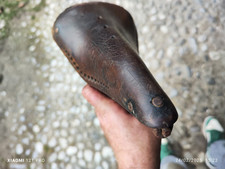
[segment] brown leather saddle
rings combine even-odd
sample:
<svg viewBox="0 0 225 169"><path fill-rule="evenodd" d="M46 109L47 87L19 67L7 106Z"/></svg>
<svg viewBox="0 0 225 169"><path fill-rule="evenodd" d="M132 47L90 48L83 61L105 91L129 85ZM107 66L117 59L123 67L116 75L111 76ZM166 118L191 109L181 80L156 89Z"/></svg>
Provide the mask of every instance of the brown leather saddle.
<svg viewBox="0 0 225 169"><path fill-rule="evenodd" d="M136 28L133 20L131 16L126 10L119 6L112 4L100 2L93 2L89 3L85 3L73 6L61 13L55 22L53 29L53 36L56 42L75 69L88 84L102 92L119 104L142 123L154 129L155 136L166 137L170 135L173 125L178 117L176 109L168 97L156 81L141 59L138 54L138 39Z"/></svg>

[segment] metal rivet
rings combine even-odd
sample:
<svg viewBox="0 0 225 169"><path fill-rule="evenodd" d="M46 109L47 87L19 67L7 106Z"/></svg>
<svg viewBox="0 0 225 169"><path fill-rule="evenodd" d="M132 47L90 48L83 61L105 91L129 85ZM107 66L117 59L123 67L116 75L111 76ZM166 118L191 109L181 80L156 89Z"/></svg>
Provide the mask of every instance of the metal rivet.
<svg viewBox="0 0 225 169"><path fill-rule="evenodd" d="M128 110L131 112L133 112L133 105L130 101L128 104Z"/></svg>
<svg viewBox="0 0 225 169"><path fill-rule="evenodd" d="M103 17L102 16L98 16L98 19L103 19Z"/></svg>
<svg viewBox="0 0 225 169"><path fill-rule="evenodd" d="M164 103L163 104L163 99L161 97L157 96L158 97L154 97L152 100L152 104L156 107L162 107Z"/></svg>
<svg viewBox="0 0 225 169"><path fill-rule="evenodd" d="M109 26L108 25L104 25L104 28L108 28Z"/></svg>

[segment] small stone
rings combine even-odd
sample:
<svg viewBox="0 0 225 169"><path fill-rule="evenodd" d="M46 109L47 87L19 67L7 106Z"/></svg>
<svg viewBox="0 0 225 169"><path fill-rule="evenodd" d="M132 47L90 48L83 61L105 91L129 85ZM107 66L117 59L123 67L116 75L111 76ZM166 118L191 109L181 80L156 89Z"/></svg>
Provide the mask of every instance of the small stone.
<svg viewBox="0 0 225 169"><path fill-rule="evenodd" d="M95 117L94 121L94 125L98 127L100 126L100 123L97 117Z"/></svg>
<svg viewBox="0 0 225 169"><path fill-rule="evenodd" d="M79 159L83 158L83 153L80 149L80 151L78 151L77 156Z"/></svg>
<svg viewBox="0 0 225 169"><path fill-rule="evenodd" d="M83 159L79 159L78 164L82 167L86 167L86 163Z"/></svg>
<svg viewBox="0 0 225 169"><path fill-rule="evenodd" d="M99 143L95 143L94 147L96 151L99 151L101 148L103 146Z"/></svg>
<svg viewBox="0 0 225 169"><path fill-rule="evenodd" d="M23 122L25 121L25 116L20 116L20 121Z"/></svg>
<svg viewBox="0 0 225 169"><path fill-rule="evenodd" d="M216 83L215 78L212 77L208 79L207 83L210 85L215 85Z"/></svg>
<svg viewBox="0 0 225 169"><path fill-rule="evenodd" d="M21 21L21 26L25 28L27 25L27 24L24 20L22 23Z"/></svg>
<svg viewBox="0 0 225 169"><path fill-rule="evenodd" d="M197 40L200 42L205 42L207 38L205 35L201 35L199 36L198 36Z"/></svg>
<svg viewBox="0 0 225 169"><path fill-rule="evenodd" d="M6 24L5 20L0 20L0 29L3 29L4 28Z"/></svg>
<svg viewBox="0 0 225 169"><path fill-rule="evenodd" d="M96 152L94 158L94 160L96 164L100 163L101 159L101 155L100 152Z"/></svg>
<svg viewBox="0 0 225 169"><path fill-rule="evenodd" d="M32 150L28 149L25 151L25 155L28 156L30 155L31 151Z"/></svg>
<svg viewBox="0 0 225 169"><path fill-rule="evenodd" d="M37 48L33 45L29 47L29 51L32 52Z"/></svg>
<svg viewBox="0 0 225 169"><path fill-rule="evenodd" d="M45 106L39 105L37 107L36 105L36 110L41 112L45 111L46 107L45 109Z"/></svg>
<svg viewBox="0 0 225 169"><path fill-rule="evenodd" d="M173 46L171 46L167 48L167 55L170 57L172 57L174 53L175 49Z"/></svg>
<svg viewBox="0 0 225 169"><path fill-rule="evenodd" d="M84 150L84 158L87 162L91 162L93 157L93 152L90 150Z"/></svg>
<svg viewBox="0 0 225 169"><path fill-rule="evenodd" d="M67 155L70 156L71 156L77 153L77 147L73 146L69 146L66 151Z"/></svg>
<svg viewBox="0 0 225 169"><path fill-rule="evenodd" d="M67 164L66 169L73 169L72 165L71 164Z"/></svg>
<svg viewBox="0 0 225 169"><path fill-rule="evenodd" d="M41 138L41 142L44 144L48 143L47 142L47 135L42 135Z"/></svg>
<svg viewBox="0 0 225 169"><path fill-rule="evenodd" d="M149 27L147 26L143 26L142 31L143 34L147 34L149 31Z"/></svg>
<svg viewBox="0 0 225 169"><path fill-rule="evenodd" d="M209 51L209 56L211 60L219 60L220 58L220 53L216 51L211 51L210 53Z"/></svg>
<svg viewBox="0 0 225 169"><path fill-rule="evenodd" d="M162 59L164 56L164 52L165 51L161 50L157 53L157 59Z"/></svg>
<svg viewBox="0 0 225 169"><path fill-rule="evenodd" d="M29 138L23 138L22 141L23 144L29 145Z"/></svg>
<svg viewBox="0 0 225 169"><path fill-rule="evenodd" d="M35 145L35 148L36 152L41 153L43 152L43 144L41 142L37 142Z"/></svg>
<svg viewBox="0 0 225 169"><path fill-rule="evenodd" d="M172 89L170 92L170 94L169 94L171 98L176 97L178 95L178 91L176 89Z"/></svg>
<svg viewBox="0 0 225 169"><path fill-rule="evenodd" d="M150 64L152 69L158 69L159 67L159 63L157 59L155 59L151 61Z"/></svg>
<svg viewBox="0 0 225 169"><path fill-rule="evenodd" d="M63 120L61 124L62 127L67 128L68 126L68 122L65 120Z"/></svg>
<svg viewBox="0 0 225 169"><path fill-rule="evenodd" d="M57 143L56 139L55 138L51 138L48 144L50 148L51 147L55 147Z"/></svg>
<svg viewBox="0 0 225 169"><path fill-rule="evenodd" d="M58 154L54 153L50 155L48 159L49 162L51 163L55 161L56 161L57 157L57 155Z"/></svg>
<svg viewBox="0 0 225 169"><path fill-rule="evenodd" d="M164 20L166 17L166 15L162 13L160 13L159 12L158 17L160 20Z"/></svg>
<svg viewBox="0 0 225 169"><path fill-rule="evenodd" d="M20 155L21 154L23 153L23 146L21 144L17 144L16 149L16 154Z"/></svg>
<svg viewBox="0 0 225 169"><path fill-rule="evenodd" d="M59 151L58 158L60 160L64 160L66 156L64 152L62 150L60 153Z"/></svg>
<svg viewBox="0 0 225 169"><path fill-rule="evenodd" d="M153 14L151 15L156 14L157 10L154 6L150 11L150 13Z"/></svg>
<svg viewBox="0 0 225 169"><path fill-rule="evenodd" d="M40 129L38 125L34 125L33 128L33 130L35 133L39 133L40 131Z"/></svg>
<svg viewBox="0 0 225 169"><path fill-rule="evenodd" d="M194 125L190 127L190 131L191 133L195 133L200 131L200 129L198 125Z"/></svg>
<svg viewBox="0 0 225 169"><path fill-rule="evenodd" d="M112 156L113 153L111 148L109 146L105 146L104 148L103 146L102 152L102 156L105 158Z"/></svg>
<svg viewBox="0 0 225 169"><path fill-rule="evenodd" d="M67 140L64 138L60 138L59 141L60 145L62 148L66 148L67 146Z"/></svg>
<svg viewBox="0 0 225 169"><path fill-rule="evenodd" d="M77 144L78 149L82 150L83 148L84 150L84 146L85 147L83 143L82 144L81 142Z"/></svg>
<svg viewBox="0 0 225 169"><path fill-rule="evenodd" d="M60 132L60 135L63 137L67 137L68 135L67 130L62 129Z"/></svg>
<svg viewBox="0 0 225 169"><path fill-rule="evenodd" d="M208 46L206 44L202 44L201 47L201 51L205 52L206 51L208 50Z"/></svg>
<svg viewBox="0 0 225 169"><path fill-rule="evenodd" d="M165 34L168 33L168 29L167 26L164 25L160 27L160 31Z"/></svg>
<svg viewBox="0 0 225 169"><path fill-rule="evenodd" d="M194 54L197 53L198 49L198 47L195 39L193 38L189 38L188 41L189 45L191 49Z"/></svg>
<svg viewBox="0 0 225 169"><path fill-rule="evenodd" d="M102 164L103 168L105 169L109 169L109 165L107 161L103 161Z"/></svg>
<svg viewBox="0 0 225 169"><path fill-rule="evenodd" d="M52 124L54 128L58 128L60 125L59 121L54 121Z"/></svg>

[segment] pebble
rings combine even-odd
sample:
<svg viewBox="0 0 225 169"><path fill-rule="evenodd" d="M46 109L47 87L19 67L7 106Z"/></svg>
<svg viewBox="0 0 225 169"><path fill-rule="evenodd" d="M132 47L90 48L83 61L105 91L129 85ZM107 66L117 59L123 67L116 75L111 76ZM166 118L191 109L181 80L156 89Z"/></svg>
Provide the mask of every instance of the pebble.
<svg viewBox="0 0 225 169"><path fill-rule="evenodd" d="M30 155L31 151L32 150L28 149L25 151L25 155L28 156Z"/></svg>
<svg viewBox="0 0 225 169"><path fill-rule="evenodd" d="M102 167L105 169L109 169L109 165L107 161L103 161L102 163Z"/></svg>
<svg viewBox="0 0 225 169"><path fill-rule="evenodd" d="M210 53L209 51L209 56L211 60L219 60L220 58L220 53L216 51L211 51Z"/></svg>
<svg viewBox="0 0 225 169"><path fill-rule="evenodd" d="M54 121L52 124L54 128L58 128L60 125L59 121Z"/></svg>
<svg viewBox="0 0 225 169"><path fill-rule="evenodd" d="M69 125L67 121L65 120L63 120L61 124L62 127L67 128Z"/></svg>
<svg viewBox="0 0 225 169"><path fill-rule="evenodd" d="M37 105L39 106L36 106L36 110L40 112L41 112L45 111L46 107L41 105Z"/></svg>
<svg viewBox="0 0 225 169"><path fill-rule="evenodd" d="M20 122L24 122L25 120L25 116L20 116Z"/></svg>
<svg viewBox="0 0 225 169"><path fill-rule="evenodd" d="M95 117L94 121L94 125L97 127L101 126L100 125L100 123L97 117Z"/></svg>
<svg viewBox="0 0 225 169"><path fill-rule="evenodd" d="M85 167L86 166L86 162L82 159L79 159L78 163L81 167Z"/></svg>
<svg viewBox="0 0 225 169"><path fill-rule="evenodd" d="M160 31L165 34L168 33L168 29L167 26L164 25L160 27Z"/></svg>
<svg viewBox="0 0 225 169"><path fill-rule="evenodd" d="M176 89L172 89L169 94L170 98L176 97L178 95L178 91Z"/></svg>
<svg viewBox="0 0 225 169"><path fill-rule="evenodd" d="M0 20L0 30L4 28L6 24L5 20Z"/></svg>
<svg viewBox="0 0 225 169"><path fill-rule="evenodd" d="M96 151L100 151L102 147L103 146L99 143L95 143L94 147Z"/></svg>
<svg viewBox="0 0 225 169"><path fill-rule="evenodd" d="M208 79L207 83L210 85L215 85L216 83L215 78L212 77Z"/></svg>
<svg viewBox="0 0 225 169"><path fill-rule="evenodd" d="M98 164L100 163L101 159L101 153L100 152L96 152L94 158L95 163Z"/></svg>
<svg viewBox="0 0 225 169"><path fill-rule="evenodd" d="M57 143L56 139L55 138L51 138L48 143L49 147L55 147Z"/></svg>
<svg viewBox="0 0 225 169"><path fill-rule="evenodd" d="M201 47L201 51L206 52L208 50L208 46L206 44L202 44Z"/></svg>
<svg viewBox="0 0 225 169"><path fill-rule="evenodd" d="M40 127L38 125L34 125L33 128L33 130L35 133L39 133L40 131Z"/></svg>
<svg viewBox="0 0 225 169"><path fill-rule="evenodd" d="M108 146L104 146L106 147L103 147L102 152L102 156L105 158L109 157L113 155L112 149Z"/></svg>
<svg viewBox="0 0 225 169"><path fill-rule="evenodd" d="M77 147L73 146L69 146L66 150L66 154L69 156L71 156L77 153L78 150Z"/></svg>
<svg viewBox="0 0 225 169"><path fill-rule="evenodd" d="M42 153L43 151L43 144L41 142L37 142L35 145L35 151L38 153Z"/></svg>
<svg viewBox="0 0 225 169"><path fill-rule="evenodd" d="M23 146L21 144L17 144L16 147L16 154L20 155L21 154L23 153Z"/></svg>
<svg viewBox="0 0 225 169"><path fill-rule="evenodd" d="M175 47L171 46L167 48L167 53L168 57L172 57L174 53L175 49Z"/></svg>
<svg viewBox="0 0 225 169"><path fill-rule="evenodd" d="M67 146L67 140L64 138L60 138L59 141L60 145L62 148L66 148Z"/></svg>
<svg viewBox="0 0 225 169"><path fill-rule="evenodd" d="M60 151L58 155L58 159L60 160L64 160L66 156L64 151Z"/></svg>
<svg viewBox="0 0 225 169"><path fill-rule="evenodd" d="M207 38L207 36L205 35L200 35L200 37L199 35L197 39L198 41L199 42L205 42Z"/></svg>
<svg viewBox="0 0 225 169"><path fill-rule="evenodd" d="M35 51L36 47L33 45L29 47L29 51L31 52Z"/></svg>
<svg viewBox="0 0 225 169"><path fill-rule="evenodd" d="M52 153L49 157L48 160L51 164L53 162L56 161L57 157L57 154L56 153Z"/></svg>
<svg viewBox="0 0 225 169"><path fill-rule="evenodd" d="M27 137L24 138L21 140L23 144L29 145L29 138L25 138Z"/></svg>
<svg viewBox="0 0 225 169"><path fill-rule="evenodd" d="M198 50L198 48L195 38L189 38L188 41L190 47L193 53L196 54Z"/></svg>
<svg viewBox="0 0 225 169"><path fill-rule="evenodd" d="M92 151L87 149L88 150L84 150L84 158L87 162L91 162L93 158L93 152Z"/></svg>

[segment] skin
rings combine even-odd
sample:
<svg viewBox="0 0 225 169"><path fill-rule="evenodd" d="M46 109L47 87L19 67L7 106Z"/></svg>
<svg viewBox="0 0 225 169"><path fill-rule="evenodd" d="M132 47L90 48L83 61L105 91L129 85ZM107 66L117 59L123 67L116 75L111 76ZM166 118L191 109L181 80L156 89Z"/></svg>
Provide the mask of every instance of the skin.
<svg viewBox="0 0 225 169"><path fill-rule="evenodd" d="M114 152L118 165L118 169L155 169L159 168L160 164L160 151L161 139L155 137L153 133L151 128L147 127L139 122L136 118L126 112L122 107L112 100L95 89L87 85L83 88L82 93L83 95L92 106L94 106L96 114L99 120L102 129L106 137Z"/></svg>

